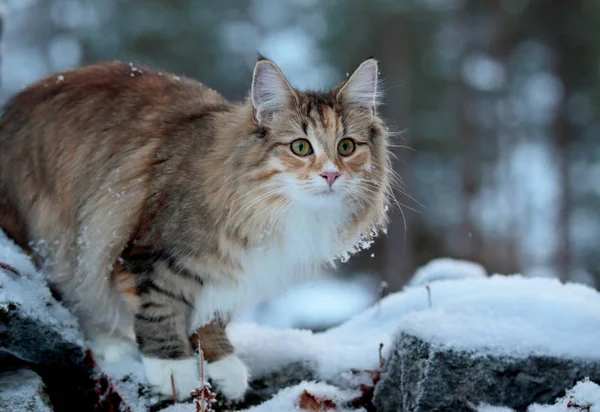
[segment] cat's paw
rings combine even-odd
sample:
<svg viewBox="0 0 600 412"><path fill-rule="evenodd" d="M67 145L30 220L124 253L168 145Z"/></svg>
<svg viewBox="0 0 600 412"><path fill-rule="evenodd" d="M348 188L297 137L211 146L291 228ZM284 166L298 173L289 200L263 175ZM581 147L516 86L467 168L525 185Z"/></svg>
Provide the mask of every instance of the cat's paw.
<svg viewBox="0 0 600 412"><path fill-rule="evenodd" d="M230 400L241 400L248 388L248 383L249 375L246 367L236 355L230 355L222 359L207 364L207 373L212 382L220 393Z"/></svg>
<svg viewBox="0 0 600 412"><path fill-rule="evenodd" d="M88 344L89 348L94 356L108 362L116 362L120 361L122 357L126 357L139 358L139 352L135 342L116 337L104 336L100 337L100 336L91 340Z"/></svg>
<svg viewBox="0 0 600 412"><path fill-rule="evenodd" d="M155 390L161 394L169 396L173 395L173 384L179 400L187 399L191 397L191 392L198 388L200 385L199 363L196 357L192 357L183 359L167 359L151 358L142 356L143 363L147 380L153 386ZM172 384L171 375L173 376L173 382Z"/></svg>

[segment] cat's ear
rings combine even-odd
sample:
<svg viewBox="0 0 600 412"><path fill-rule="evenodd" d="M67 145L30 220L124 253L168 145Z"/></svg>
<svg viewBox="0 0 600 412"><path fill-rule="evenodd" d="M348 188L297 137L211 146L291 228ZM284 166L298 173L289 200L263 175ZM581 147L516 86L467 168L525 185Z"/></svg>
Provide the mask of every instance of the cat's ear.
<svg viewBox="0 0 600 412"><path fill-rule="evenodd" d="M277 65L269 60L261 59L256 64L254 70L251 91L251 95L254 119L257 123L261 123L270 118L273 113L291 103L297 100L296 93L290 85Z"/></svg>
<svg viewBox="0 0 600 412"><path fill-rule="evenodd" d="M364 61L360 65L342 86L337 95L338 101L354 107L374 110L379 103L378 99L379 95L378 86L378 61L372 58Z"/></svg>

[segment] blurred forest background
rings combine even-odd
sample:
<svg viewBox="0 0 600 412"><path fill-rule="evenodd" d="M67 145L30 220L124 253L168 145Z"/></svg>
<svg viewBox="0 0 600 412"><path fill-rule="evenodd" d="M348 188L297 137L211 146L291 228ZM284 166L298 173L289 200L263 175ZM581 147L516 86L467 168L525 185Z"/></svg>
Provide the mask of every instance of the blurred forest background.
<svg viewBox="0 0 600 412"><path fill-rule="evenodd" d="M295 87L324 88L337 84L367 56L378 57L386 94L382 111L392 129L403 133L395 140L396 168L406 183L406 194L398 193L407 225L397 209L389 233L370 249L341 268L344 273L362 281L331 283L327 293L317 296L317 288L307 290L298 307L338 313L340 319L361 309L375 299L380 278L387 282L387 292L400 289L417 267L436 257L449 256L481 262L490 272L548 276L599 286L600 276L600 39L600 0L329 0L236 0L206 1L178 0L4 0L5 25L2 46L2 100L43 75L102 60L120 60L146 64L197 78L232 99L242 99L250 86L252 67L259 52L276 61ZM336 320L315 320L305 313L304 321L280 319L270 323L292 326L331 324ZM276 312L277 304L263 306L261 311ZM280 307L290 307L292 298L280 302ZM327 303L326 311L316 301Z"/></svg>

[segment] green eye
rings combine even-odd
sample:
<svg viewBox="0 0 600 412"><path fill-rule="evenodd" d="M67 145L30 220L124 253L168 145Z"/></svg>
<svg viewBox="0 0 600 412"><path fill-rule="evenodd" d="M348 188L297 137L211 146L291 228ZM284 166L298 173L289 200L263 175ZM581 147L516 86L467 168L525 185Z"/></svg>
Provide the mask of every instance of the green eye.
<svg viewBox="0 0 600 412"><path fill-rule="evenodd" d="M355 144L353 140L349 138L345 138L345 139L340 140L337 147L338 153L343 156L348 156L352 154L354 152L355 148Z"/></svg>
<svg viewBox="0 0 600 412"><path fill-rule="evenodd" d="M293 142L292 141L291 148L292 152L297 155L302 157L307 156L312 153L312 149L309 141L305 139L298 139Z"/></svg>

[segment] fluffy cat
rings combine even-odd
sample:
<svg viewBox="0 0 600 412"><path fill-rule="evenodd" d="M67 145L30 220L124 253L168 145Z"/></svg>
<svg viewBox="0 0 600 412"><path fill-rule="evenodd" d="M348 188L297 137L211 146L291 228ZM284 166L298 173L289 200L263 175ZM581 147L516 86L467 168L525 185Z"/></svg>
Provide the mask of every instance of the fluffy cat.
<svg viewBox="0 0 600 412"><path fill-rule="evenodd" d="M0 122L0 224L18 243L30 245L40 257L50 280L79 318L95 354L116 361L123 352L139 350L149 383L164 395L171 395L171 373L180 399L188 397L198 383L198 367L193 345L200 345L206 354L208 377L228 399L242 398L248 385L248 373L228 339L225 327L231 314L260 300L275 296L296 283L318 275L320 266L352 252L363 239L387 224L386 212L391 176L387 131L378 114L378 65L375 59L365 60L344 83L326 92L296 91L273 62L261 57L254 68L251 91L245 102L231 103L199 82L143 67L116 62L93 65L47 77L16 95L6 106Z"/></svg>

